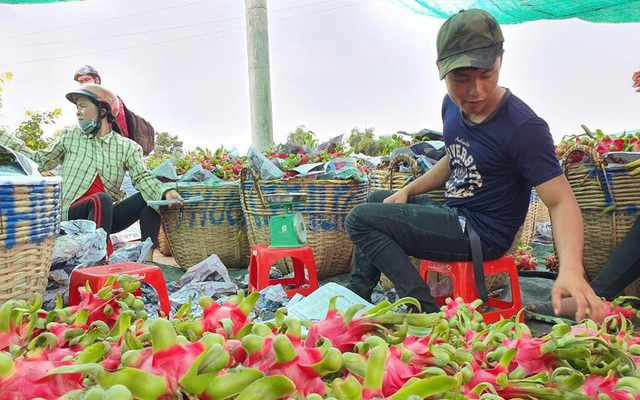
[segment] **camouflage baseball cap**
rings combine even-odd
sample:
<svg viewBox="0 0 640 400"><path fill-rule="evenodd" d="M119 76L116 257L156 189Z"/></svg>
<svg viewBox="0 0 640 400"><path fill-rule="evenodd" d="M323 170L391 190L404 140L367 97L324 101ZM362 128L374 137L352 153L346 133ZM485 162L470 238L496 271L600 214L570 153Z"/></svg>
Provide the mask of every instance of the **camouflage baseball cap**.
<svg viewBox="0 0 640 400"><path fill-rule="evenodd" d="M466 67L489 68L494 64L497 57L501 52L504 39L499 24L491 14L483 10L477 9L470 9L461 11L447 19L441 27L437 36L437 50L440 76L441 80L453 69Z"/></svg>

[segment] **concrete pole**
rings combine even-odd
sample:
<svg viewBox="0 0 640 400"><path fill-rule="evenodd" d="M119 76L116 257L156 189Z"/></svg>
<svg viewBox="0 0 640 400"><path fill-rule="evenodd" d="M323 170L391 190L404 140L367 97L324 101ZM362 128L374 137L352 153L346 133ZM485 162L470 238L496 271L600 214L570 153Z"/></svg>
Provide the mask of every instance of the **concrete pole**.
<svg viewBox="0 0 640 400"><path fill-rule="evenodd" d="M267 0L245 0L248 60L252 133L252 142L259 150L266 150L273 142L273 130L271 100L268 31Z"/></svg>

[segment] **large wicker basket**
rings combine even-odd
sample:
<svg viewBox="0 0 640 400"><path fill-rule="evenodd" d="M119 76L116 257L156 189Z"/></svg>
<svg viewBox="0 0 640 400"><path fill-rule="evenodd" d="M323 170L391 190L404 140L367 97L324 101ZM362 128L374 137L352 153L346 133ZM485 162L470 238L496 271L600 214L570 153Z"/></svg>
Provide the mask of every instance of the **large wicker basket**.
<svg viewBox="0 0 640 400"><path fill-rule="evenodd" d="M550 221L550 214L549 210L545 204L538 197L537 202L536 223L546 222Z"/></svg>
<svg viewBox="0 0 640 400"><path fill-rule="evenodd" d="M624 166L615 167L609 166L599 153L593 148L578 143L564 154L562 161L565 173L573 191L581 211L584 223L584 267L589 280L593 279L621 241L625 238L638 216L638 207L640 207L640 176L629 176ZM640 296L640 279L633 282L625 289L624 294L634 296ZM582 154L589 160L578 163L571 162L578 154Z"/></svg>
<svg viewBox="0 0 640 400"><path fill-rule="evenodd" d="M241 186L242 206L247 219L249 241L251 245L270 243L269 218L282 213L282 206L271 206L266 203L264 195L287 192L302 192L308 194L306 203L294 206L294 210L302 213L306 221L308 245L313 249L318 277L324 278L350 272L353 250L353 245L348 238L344 226L346 216L353 207L365 201L368 193L368 182L357 182L353 179L345 180L332 180L301 178L296 178L285 180L261 180L257 171L252 168L242 169L241 178ZM291 269L288 261L280 267Z"/></svg>
<svg viewBox="0 0 640 400"><path fill-rule="evenodd" d="M531 193L528 211L520 232L520 235L516 237L519 245L526 246L530 245L537 231L537 224L541 222L545 222L550 220L550 216L549 211L545 204L541 200L534 188Z"/></svg>
<svg viewBox="0 0 640 400"><path fill-rule="evenodd" d="M171 256L171 250L169 242L164 232L164 227L161 227L161 228L158 235L158 251L165 256Z"/></svg>
<svg viewBox="0 0 640 400"><path fill-rule="evenodd" d="M181 208L161 207L164 233L169 243L171 253L176 261L183 269L187 269L213 254L217 255L227 268L246 268L249 263L249 248L246 231L246 224L240 201L239 184L212 185L198 184L179 184L177 190L183 198L187 198L198 195L202 196L204 200L200 202L186 204Z"/></svg>
<svg viewBox="0 0 640 400"><path fill-rule="evenodd" d="M57 177L44 178L0 177L0 305L10 299L27 299L34 295L43 295L46 287L53 254L55 238L60 226L60 193L61 179Z"/></svg>

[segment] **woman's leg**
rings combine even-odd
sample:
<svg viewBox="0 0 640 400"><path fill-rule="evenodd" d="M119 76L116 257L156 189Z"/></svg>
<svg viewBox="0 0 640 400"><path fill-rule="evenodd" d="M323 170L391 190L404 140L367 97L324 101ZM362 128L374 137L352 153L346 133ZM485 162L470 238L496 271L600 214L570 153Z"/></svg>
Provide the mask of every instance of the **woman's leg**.
<svg viewBox="0 0 640 400"><path fill-rule="evenodd" d="M70 207L68 215L69 220L87 219L95 222L97 227L102 228L106 231L107 237L112 233L113 219L113 202L110 196L105 193L97 193L78 200Z"/></svg>
<svg viewBox="0 0 640 400"><path fill-rule="evenodd" d="M138 220L140 219L141 239L143 241L150 237L153 243L153 248L157 248L158 244L158 235L161 221L160 216L154 209L147 205L140 193L138 193L125 199L114 207L113 216L113 233L119 232L129 227Z"/></svg>

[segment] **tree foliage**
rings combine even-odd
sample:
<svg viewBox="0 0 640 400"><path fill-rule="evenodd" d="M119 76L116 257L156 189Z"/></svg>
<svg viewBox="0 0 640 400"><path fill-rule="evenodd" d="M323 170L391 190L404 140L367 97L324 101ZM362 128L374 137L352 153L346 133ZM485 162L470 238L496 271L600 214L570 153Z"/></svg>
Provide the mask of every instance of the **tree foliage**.
<svg viewBox="0 0 640 400"><path fill-rule="evenodd" d="M154 151L146 158L147 168L152 169L172 158L180 158L184 153L182 146L183 146L183 141L179 139L177 135L171 135L167 132L156 132Z"/></svg>
<svg viewBox="0 0 640 400"><path fill-rule="evenodd" d="M4 89L4 85L13 78L13 74L10 72L5 72L0 74L0 110L2 107L2 96Z"/></svg>
<svg viewBox="0 0 640 400"><path fill-rule="evenodd" d="M402 135L394 133L394 134L387 136L380 136L379 143L382 147L381 155L385 156L390 154L397 148L410 146L410 141L406 140Z"/></svg>
<svg viewBox="0 0 640 400"><path fill-rule="evenodd" d="M47 111L43 112L35 110L29 110L25 111L25 118L20 124L16 130L16 137L24 141L27 146L28 147L34 150L41 150L47 147L52 142L54 138L45 136L42 126L55 124L57 120L62 114L62 110L58 108L51 111Z"/></svg>
<svg viewBox="0 0 640 400"><path fill-rule="evenodd" d="M160 132L156 134L155 145L153 151L155 155L173 155L176 153L183 153L182 145L183 147L183 141L179 139L177 135L171 135L167 132Z"/></svg>
<svg viewBox="0 0 640 400"><path fill-rule="evenodd" d="M348 145L352 148L354 153L358 153L370 156L379 156L383 154L383 144L376 140L374 133L374 128L367 128L363 131L360 131L358 127L352 129L348 139Z"/></svg>
<svg viewBox="0 0 640 400"><path fill-rule="evenodd" d="M318 145L318 141L313 131L307 130L305 125L299 125L294 131L289 133L286 141L306 146L313 150Z"/></svg>

